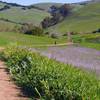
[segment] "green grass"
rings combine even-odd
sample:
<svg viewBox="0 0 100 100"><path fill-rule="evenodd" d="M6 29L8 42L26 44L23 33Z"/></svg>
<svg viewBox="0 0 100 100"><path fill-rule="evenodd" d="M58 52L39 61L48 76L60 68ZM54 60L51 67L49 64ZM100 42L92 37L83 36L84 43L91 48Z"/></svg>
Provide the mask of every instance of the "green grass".
<svg viewBox="0 0 100 100"><path fill-rule="evenodd" d="M0 21L0 32L4 31L2 32L10 31L17 30L17 27L18 29L21 25L13 23L8 22L1 20ZM16 29L15 30L15 28L16 28Z"/></svg>
<svg viewBox="0 0 100 100"><path fill-rule="evenodd" d="M80 43L81 46L91 48L98 50L100 50L100 44L93 43L85 42L84 43Z"/></svg>
<svg viewBox="0 0 100 100"><path fill-rule="evenodd" d="M54 44L55 40L57 43L58 44L60 44L68 42L67 41L67 36L65 37L61 37L57 39L53 39L47 36L39 36L27 35L19 33L7 32L0 32L0 46L8 46L6 45L16 44L16 43L20 45L32 47L35 47L43 45L44 48L46 44L47 45L51 45ZM82 46L92 48L99 50L100 50L100 33L96 33L98 34L85 34L77 35L73 35L72 38L75 43L80 43L81 45Z"/></svg>
<svg viewBox="0 0 100 100"><path fill-rule="evenodd" d="M100 10L99 12L100 7L100 3L94 3L92 4L88 4L85 6L76 5L72 10L73 13L69 16L62 22L54 26L49 28L48 31L53 32L55 32L63 34L69 31L80 32L91 32L99 28L100 28ZM21 7L12 7L11 5L11 9L10 9L0 12L0 18L3 18L8 19L15 22L20 23L25 23L29 22L34 24L35 25L39 25L40 23L43 19L44 18L50 15L47 12L35 9L32 9L22 10ZM35 6L42 8L47 9L47 7L49 7L52 3L46 3L41 4L36 4ZM3 27L2 23L0 23L0 27L1 26ZM62 5L60 4L56 4L57 6ZM6 26L5 27L6 29Z"/></svg>
<svg viewBox="0 0 100 100"><path fill-rule="evenodd" d="M48 16L50 15L46 12L40 10L34 9L28 9L30 10L26 9L28 10L23 10L19 7L11 7L10 9L0 12L0 18L8 19L15 22L20 23L33 23L34 25L38 25L43 19L44 18L47 16Z"/></svg>
<svg viewBox="0 0 100 100"><path fill-rule="evenodd" d="M45 10L47 11L49 7L52 7L50 6L54 5L58 7L62 5L62 3L37 3L39 4L34 4L34 6Z"/></svg>
<svg viewBox="0 0 100 100"><path fill-rule="evenodd" d="M92 3L94 4L89 4L78 9L79 10L74 10L76 8L72 9L75 11L73 11L72 15L68 16L64 21L48 29L48 30L52 32L53 31L57 31L59 33L63 34L69 31L78 32L91 32L99 28L100 28L100 10L99 12L100 8L100 3Z"/></svg>
<svg viewBox="0 0 100 100"><path fill-rule="evenodd" d="M56 44L61 43L59 44L64 43L68 40L67 39L66 37L64 38L53 39L47 36L39 36L27 35L19 33L7 32L0 32L0 46L5 46L11 44L16 43L20 45L31 46L43 45L50 44L54 44L55 41L58 43Z"/></svg>
<svg viewBox="0 0 100 100"><path fill-rule="evenodd" d="M99 100L100 98L100 82L95 76L87 72L81 70L71 65L65 64L49 59L46 57L44 57L39 54L28 51L17 47L9 47L4 51L3 56L6 61L9 71L12 77L19 86L20 86L30 94L32 98L37 99L46 100L50 99L49 100L53 99L54 100L94 100Z"/></svg>
<svg viewBox="0 0 100 100"><path fill-rule="evenodd" d="M75 43L79 43L80 45L85 47L92 48L99 50L100 50L100 33L95 33L97 34L85 34L73 35L72 38Z"/></svg>
<svg viewBox="0 0 100 100"><path fill-rule="evenodd" d="M33 9L29 9L23 10L22 8L24 7L15 7L5 3L0 2L0 8L2 8L6 5L10 6L10 9L5 10L1 11L0 12L0 31L13 31L13 30L17 25L18 27L21 26L17 23L32 23L34 25L40 25L40 23L45 17L49 16L49 13L45 12L47 11L42 11L37 9L31 8ZM8 22L1 19L7 19L11 22Z"/></svg>
<svg viewBox="0 0 100 100"><path fill-rule="evenodd" d="M0 12L0 20L1 18L0 23L0 31L8 31L9 29L9 32L12 28L12 24L13 26L13 27L17 25L17 26L21 26L15 23L31 23L34 25L40 25L40 22L46 17L50 15L47 13L47 12L32 8L33 9L29 9L23 10L22 8L24 7L15 7L5 3L0 2L0 8L2 8L6 5L10 6L10 9L5 10L1 11ZM10 22L4 21L1 19L8 19L10 21L12 22ZM13 21L14 23L12 23Z"/></svg>

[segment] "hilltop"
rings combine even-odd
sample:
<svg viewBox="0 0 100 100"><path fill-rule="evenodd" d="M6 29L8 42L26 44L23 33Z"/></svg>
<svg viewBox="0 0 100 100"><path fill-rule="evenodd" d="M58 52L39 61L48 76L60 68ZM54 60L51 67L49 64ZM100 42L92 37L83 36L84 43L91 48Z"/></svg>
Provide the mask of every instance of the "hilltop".
<svg viewBox="0 0 100 100"><path fill-rule="evenodd" d="M53 5L58 6L56 7L61 7L59 6L63 5L63 3L37 3L39 4L34 4L34 6L44 10L46 11Z"/></svg>

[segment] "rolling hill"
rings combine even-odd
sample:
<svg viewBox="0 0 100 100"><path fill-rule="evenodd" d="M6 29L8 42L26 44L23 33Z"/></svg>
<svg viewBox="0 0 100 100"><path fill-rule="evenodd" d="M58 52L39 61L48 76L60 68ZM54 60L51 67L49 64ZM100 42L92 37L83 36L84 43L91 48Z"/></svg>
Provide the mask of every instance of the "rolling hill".
<svg viewBox="0 0 100 100"><path fill-rule="evenodd" d="M0 12L0 18L8 19L15 22L20 23L28 23L26 22L30 23L29 22L34 24L35 25L39 24L41 20L45 17L49 15L49 14L43 11L35 9L28 9L24 10L20 7L11 7L10 9L6 10Z"/></svg>
<svg viewBox="0 0 100 100"><path fill-rule="evenodd" d="M42 9L46 11L49 10L47 9L53 5L57 6L58 7L62 5L62 3L37 3L39 4L34 4L34 6Z"/></svg>
<svg viewBox="0 0 100 100"><path fill-rule="evenodd" d="M7 25L5 26L5 30L7 30L9 26L10 29L12 27L10 27L12 23L15 27L16 25L18 26L24 23L31 23L35 25L39 25L40 23L43 19L44 18L47 16L49 16L49 14L45 11L39 9L33 6L24 6L16 4L10 3L8 3L0 1L0 26L4 27L3 26L3 24L7 23L8 25L8 27L6 27Z"/></svg>
<svg viewBox="0 0 100 100"><path fill-rule="evenodd" d="M39 25L40 23L45 17L50 16L48 12L47 11L48 7L50 7L52 5L60 6L63 4L59 3L41 3L28 6L24 6L16 4L10 3L8 3L0 1L0 31L5 30L3 31L9 30L7 29L13 30L13 28L18 27L22 24L25 23L33 23L35 25ZM72 13L62 22L61 22L58 24L47 29L47 31L55 33L53 32L55 32L63 34L69 31L80 32L90 32L99 28L100 28L100 4L99 0L91 0L93 1L85 2L87 4L83 5L79 3L73 4L72 5L74 6L72 10Z"/></svg>
<svg viewBox="0 0 100 100"><path fill-rule="evenodd" d="M75 9L74 7L73 13L69 16L62 22L56 25L51 27L48 29L50 32L55 32L53 31L60 33L65 33L69 31L80 32L92 32L92 31L97 29L100 28L100 3L96 3L97 2L93 3L90 3L86 5L82 5L81 7L81 5L77 5Z"/></svg>

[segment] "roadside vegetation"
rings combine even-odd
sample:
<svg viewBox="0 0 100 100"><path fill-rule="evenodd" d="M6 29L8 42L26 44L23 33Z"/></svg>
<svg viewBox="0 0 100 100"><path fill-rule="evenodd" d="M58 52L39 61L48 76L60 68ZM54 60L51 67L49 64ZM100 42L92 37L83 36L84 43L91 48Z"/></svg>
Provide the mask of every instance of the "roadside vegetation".
<svg viewBox="0 0 100 100"><path fill-rule="evenodd" d="M9 72L14 80L15 80L16 84L22 87L24 91L27 91L27 95L28 94L34 99L39 99L46 100L50 99L57 100L87 100L91 99L95 100L99 100L100 96L100 83L98 79L93 75L89 73L73 67L72 65L68 65L58 62L54 60L49 59L46 57L44 57L37 53L34 53L30 51L16 47L9 47L3 52L2 56L4 60L5 60L8 67Z"/></svg>

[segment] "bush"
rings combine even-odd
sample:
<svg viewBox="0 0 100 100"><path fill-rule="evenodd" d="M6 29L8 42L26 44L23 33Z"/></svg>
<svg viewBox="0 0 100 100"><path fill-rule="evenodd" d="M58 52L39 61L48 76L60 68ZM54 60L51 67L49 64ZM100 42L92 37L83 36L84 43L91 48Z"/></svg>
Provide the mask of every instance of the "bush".
<svg viewBox="0 0 100 100"><path fill-rule="evenodd" d="M39 36L44 35L44 32L42 28L38 27L35 26L32 30L32 34L34 35L38 35Z"/></svg>
<svg viewBox="0 0 100 100"><path fill-rule="evenodd" d="M100 33L100 28L98 29L93 31L92 33Z"/></svg>
<svg viewBox="0 0 100 100"><path fill-rule="evenodd" d="M34 24L26 24L22 26L20 30L21 30L22 33L32 35L36 35L40 36L44 34L44 32L42 28L35 26L32 25Z"/></svg>
<svg viewBox="0 0 100 100"><path fill-rule="evenodd" d="M32 33L33 25L31 24L24 24L21 28L20 30L22 33L31 35Z"/></svg>
<svg viewBox="0 0 100 100"><path fill-rule="evenodd" d="M46 57L40 56L40 54L30 52L30 51L24 49L20 49L16 47L14 48L7 48L4 52L3 54L8 66L9 71L12 77L16 82L16 83L22 87L35 98L41 99L44 100L99 100L100 96L100 92L99 81L92 75L88 73L86 73L70 65L66 65L56 61L49 59Z"/></svg>
<svg viewBox="0 0 100 100"><path fill-rule="evenodd" d="M52 33L51 36L51 38L56 38L57 39L59 37L57 33Z"/></svg>

